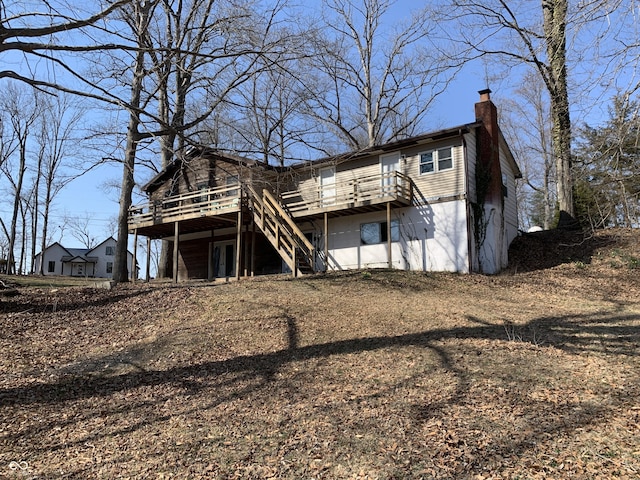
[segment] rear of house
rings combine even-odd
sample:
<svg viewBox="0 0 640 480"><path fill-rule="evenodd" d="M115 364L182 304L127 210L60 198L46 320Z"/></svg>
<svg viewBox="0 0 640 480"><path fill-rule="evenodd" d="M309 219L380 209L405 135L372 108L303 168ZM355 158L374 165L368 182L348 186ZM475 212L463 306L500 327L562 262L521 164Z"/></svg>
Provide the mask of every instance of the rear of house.
<svg viewBox="0 0 640 480"><path fill-rule="evenodd" d="M520 172L498 126L496 110L486 89L475 107L475 122L347 154L279 169L205 149L178 159L147 185L150 203L132 208L129 223L131 233L171 241L173 257L170 268L175 279L224 277L288 271L294 272L380 268L391 268L421 271L479 272L495 273L506 266L508 246L518 233L514 183Z"/></svg>

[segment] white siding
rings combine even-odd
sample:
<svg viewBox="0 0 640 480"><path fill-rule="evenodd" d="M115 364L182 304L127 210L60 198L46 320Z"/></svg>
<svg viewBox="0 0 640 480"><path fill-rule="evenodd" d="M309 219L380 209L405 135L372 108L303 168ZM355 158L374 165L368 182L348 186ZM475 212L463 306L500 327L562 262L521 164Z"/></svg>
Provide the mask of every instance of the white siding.
<svg viewBox="0 0 640 480"><path fill-rule="evenodd" d="M465 273L469 272L467 226L466 219L466 203L460 200L404 208L392 211L392 221L397 220L400 226L400 240L392 243L392 268L420 271L444 271ZM329 225L329 270L343 270L363 268L388 268L387 242L373 245L361 245L360 226L365 223L386 221L386 212L376 212L331 219Z"/></svg>
<svg viewBox="0 0 640 480"><path fill-rule="evenodd" d="M70 254L62 247L56 243L45 249L43 263L43 275L62 275L63 273L62 269L63 265L61 260L63 256ZM48 271L49 262L51 261L55 262L55 267L53 273ZM39 271L39 261L36 262L36 273L40 272ZM40 255L38 258L42 258Z"/></svg>
<svg viewBox="0 0 640 480"><path fill-rule="evenodd" d="M117 240L110 238L93 249L88 255L93 257L97 257L98 260L95 266L94 276L98 278L113 278L113 269L111 272L107 272L107 265L110 261L113 265L115 261L115 254L107 255L107 247L109 247L114 254L115 252ZM130 255L128 255L128 267L130 270Z"/></svg>

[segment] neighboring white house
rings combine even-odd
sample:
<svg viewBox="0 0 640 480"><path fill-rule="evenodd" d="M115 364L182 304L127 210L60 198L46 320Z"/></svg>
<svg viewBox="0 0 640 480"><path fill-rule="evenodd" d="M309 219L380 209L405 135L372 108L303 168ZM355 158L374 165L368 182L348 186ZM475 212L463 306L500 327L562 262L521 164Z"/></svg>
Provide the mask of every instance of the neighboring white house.
<svg viewBox="0 0 640 480"><path fill-rule="evenodd" d="M43 256L41 252L36 255L35 271L39 273L41 261L43 265L42 271L44 275L54 275L78 277L113 278L113 273L116 245L116 241L113 237L109 237L94 248L67 248L56 242L46 248ZM133 254L127 251L127 265L131 266L133 261ZM129 278L132 278L132 271L129 267Z"/></svg>

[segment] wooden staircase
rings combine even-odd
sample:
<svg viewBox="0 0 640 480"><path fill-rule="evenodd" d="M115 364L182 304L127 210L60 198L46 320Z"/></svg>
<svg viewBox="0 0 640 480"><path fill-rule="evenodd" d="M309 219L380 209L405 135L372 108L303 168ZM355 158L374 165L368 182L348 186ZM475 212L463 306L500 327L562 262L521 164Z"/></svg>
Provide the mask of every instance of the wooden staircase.
<svg viewBox="0 0 640 480"><path fill-rule="evenodd" d="M315 249L277 199L266 188L259 193L253 187L247 186L250 194L250 204L254 220L256 224L291 270L295 275L315 273Z"/></svg>

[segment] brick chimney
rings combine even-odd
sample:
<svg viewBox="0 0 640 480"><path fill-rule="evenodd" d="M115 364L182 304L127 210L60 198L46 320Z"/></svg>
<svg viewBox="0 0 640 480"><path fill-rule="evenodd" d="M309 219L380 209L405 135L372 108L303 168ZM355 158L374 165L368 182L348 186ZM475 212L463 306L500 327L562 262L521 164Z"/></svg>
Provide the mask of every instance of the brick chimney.
<svg viewBox="0 0 640 480"><path fill-rule="evenodd" d="M477 135L477 156L478 168L489 174L486 195L484 199L487 202L494 203L498 201L502 202L502 181L499 154L499 133L497 109L490 98L491 90L487 88L478 92L480 95L480 101L475 104L475 111L476 121L481 123ZM477 184L478 192L481 192L482 186L478 183L487 181L477 177Z"/></svg>

